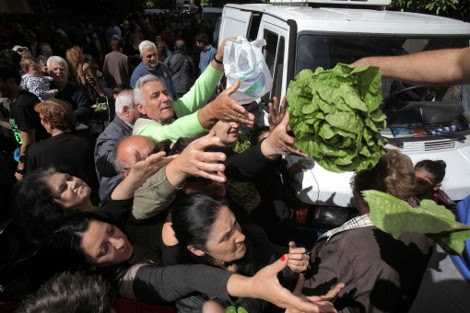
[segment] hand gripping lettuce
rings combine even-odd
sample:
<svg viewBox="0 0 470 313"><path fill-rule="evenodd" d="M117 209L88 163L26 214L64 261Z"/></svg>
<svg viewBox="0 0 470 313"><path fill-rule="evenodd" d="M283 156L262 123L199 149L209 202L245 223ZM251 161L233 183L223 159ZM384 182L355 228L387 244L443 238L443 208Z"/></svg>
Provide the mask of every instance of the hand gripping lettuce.
<svg viewBox="0 0 470 313"><path fill-rule="evenodd" d="M373 168L385 151L386 140L380 133L386 126L386 117L379 108L382 98L381 89L381 77L377 67L352 67L345 64L338 64L333 69L327 70L318 67L314 73L308 69L302 70L289 85L287 92L288 108L290 116L290 125L296 137L296 146L315 159L316 162L326 169L334 172L361 171Z"/></svg>
<svg viewBox="0 0 470 313"><path fill-rule="evenodd" d="M406 232L412 232L425 234L436 242L447 252L453 254L462 254L465 240L470 236L470 226L456 221L453 213L443 206L437 204L431 200L422 200L419 207L415 208L411 207L408 203L385 193L373 190L369 190L362 193L369 206L371 221L376 227L398 239L400 235Z"/></svg>

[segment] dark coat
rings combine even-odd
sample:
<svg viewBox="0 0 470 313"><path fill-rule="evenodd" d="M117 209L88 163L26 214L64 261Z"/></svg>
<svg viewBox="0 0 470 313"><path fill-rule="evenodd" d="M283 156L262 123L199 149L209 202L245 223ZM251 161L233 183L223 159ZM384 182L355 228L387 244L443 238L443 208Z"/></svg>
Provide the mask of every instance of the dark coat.
<svg viewBox="0 0 470 313"><path fill-rule="evenodd" d="M343 281L346 285L334 303L339 312L407 312L413 301L427 265L431 251L431 241L423 235L417 234L408 234L398 240L372 226L343 231L327 238L321 238L313 249L311 254L313 276L307 279L305 285L307 294L324 295L331 287Z"/></svg>

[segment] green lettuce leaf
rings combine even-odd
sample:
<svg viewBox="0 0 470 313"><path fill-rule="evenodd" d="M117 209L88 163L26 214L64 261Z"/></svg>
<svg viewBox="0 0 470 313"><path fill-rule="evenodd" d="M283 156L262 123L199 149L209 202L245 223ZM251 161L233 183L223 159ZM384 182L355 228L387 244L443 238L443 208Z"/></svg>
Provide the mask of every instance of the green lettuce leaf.
<svg viewBox="0 0 470 313"><path fill-rule="evenodd" d="M400 235L406 232L412 232L425 234L437 242L443 249L452 254L462 254L464 247L464 242L470 235L470 226L456 221L453 213L443 206L437 205L433 200L422 200L419 208L414 208L404 201L385 193L373 190L362 191L362 193L369 206L371 221L376 227L398 239Z"/></svg>
<svg viewBox="0 0 470 313"><path fill-rule="evenodd" d="M341 63L329 70L318 68L313 72L309 69L301 71L289 85L287 92L288 109L290 116L290 125L296 137L296 146L315 159L317 163L326 169L334 172L357 171L367 170L373 167L385 152L386 140L379 134L386 126L386 117L379 108L382 98L380 87L381 83L381 77L377 67L363 67L357 68Z"/></svg>

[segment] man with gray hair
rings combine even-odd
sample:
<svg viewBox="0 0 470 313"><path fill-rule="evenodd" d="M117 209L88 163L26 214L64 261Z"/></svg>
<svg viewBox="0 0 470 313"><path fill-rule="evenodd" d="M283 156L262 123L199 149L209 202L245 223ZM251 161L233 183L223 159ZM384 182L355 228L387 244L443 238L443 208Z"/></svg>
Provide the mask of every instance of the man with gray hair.
<svg viewBox="0 0 470 313"><path fill-rule="evenodd" d="M162 82L170 93L173 99L176 99L177 95L174 87L172 82L171 75L169 68L163 63L158 60L158 56L157 49L154 43L148 40L144 40L139 44L139 48L140 56L142 60L140 64L135 68L131 76L130 84L134 88L137 81L140 77L151 74L158 77Z"/></svg>
<svg viewBox="0 0 470 313"><path fill-rule="evenodd" d="M99 195L101 202L105 199L113 189L124 177L114 169L115 154L118 144L126 137L131 135L134 124L140 115L139 111L135 108L132 89L127 89L122 91L117 95L115 103L115 111L116 115L114 119L103 131L97 138L94 155L96 170L99 182Z"/></svg>
<svg viewBox="0 0 470 313"><path fill-rule="evenodd" d="M136 107L146 118L137 119L132 135L141 135L149 137L156 141L167 139L174 141L181 137L190 137L200 135L209 130L218 120L239 122L250 126L254 125L254 116L229 96L239 88L239 81L218 95L214 100L206 105L208 100L216 88L224 69L222 61L224 53L225 39L215 57L205 71L198 78L189 92L175 101L163 82L157 77L152 75L145 75L136 82L134 90L134 99Z"/></svg>

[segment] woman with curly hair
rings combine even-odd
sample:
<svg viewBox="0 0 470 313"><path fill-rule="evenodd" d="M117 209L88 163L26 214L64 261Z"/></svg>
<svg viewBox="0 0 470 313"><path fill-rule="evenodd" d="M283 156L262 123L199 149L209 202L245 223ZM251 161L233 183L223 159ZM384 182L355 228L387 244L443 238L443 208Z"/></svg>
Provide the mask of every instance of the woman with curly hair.
<svg viewBox="0 0 470 313"><path fill-rule="evenodd" d="M320 237L311 252L312 268L313 276L306 280L304 292L308 294L321 292L328 289L339 281L344 282L346 286L340 293L335 305L339 312L407 312L413 301L424 273L431 251L432 243L425 235L407 233L396 239L375 227L370 220L368 204L361 195L362 191L373 189L384 192L406 201L413 195L415 183L413 164L410 158L402 154L397 150L389 150L379 161L373 169L357 173L352 180L352 190L359 215L351 219L341 226L327 232Z"/></svg>
<svg viewBox="0 0 470 313"><path fill-rule="evenodd" d="M92 102L96 101L97 96L102 97L106 96L101 88L92 67L91 63L87 62L86 58L80 46L74 46L66 51L66 58L70 65L72 76L74 77L76 84L84 88L87 96Z"/></svg>

